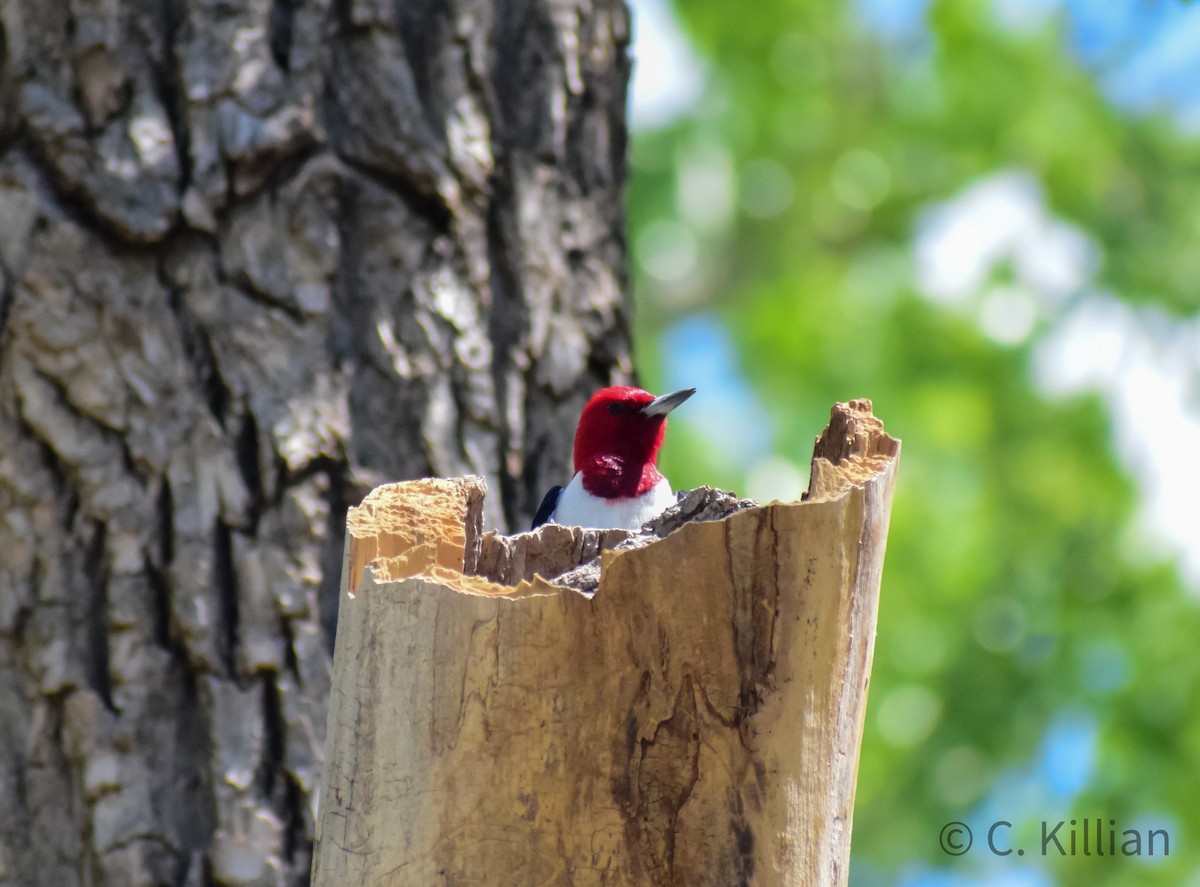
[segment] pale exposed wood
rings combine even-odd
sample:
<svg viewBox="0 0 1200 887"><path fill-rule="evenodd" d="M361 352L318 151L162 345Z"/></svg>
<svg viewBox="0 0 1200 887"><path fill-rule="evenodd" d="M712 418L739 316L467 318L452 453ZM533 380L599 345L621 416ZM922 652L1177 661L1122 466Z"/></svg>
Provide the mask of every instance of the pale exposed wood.
<svg viewBox="0 0 1200 887"><path fill-rule="evenodd" d="M351 520L338 631L314 880L319 885L604 885L706 887L845 884L859 747L873 645L878 595L899 443L885 434L866 400L838 405L814 455L813 494L808 501L749 509L718 521L692 523L643 549L604 552L601 586L592 600L536 576L509 587L459 570L471 561L466 532L452 526L431 558L427 529L464 516L474 481L426 481L379 488L371 495L372 518ZM566 550L583 552L578 530L548 528L510 542L512 549L541 544L561 568ZM414 538L414 547L367 563L373 533L390 539ZM417 529L398 523L414 509L424 514Z"/></svg>

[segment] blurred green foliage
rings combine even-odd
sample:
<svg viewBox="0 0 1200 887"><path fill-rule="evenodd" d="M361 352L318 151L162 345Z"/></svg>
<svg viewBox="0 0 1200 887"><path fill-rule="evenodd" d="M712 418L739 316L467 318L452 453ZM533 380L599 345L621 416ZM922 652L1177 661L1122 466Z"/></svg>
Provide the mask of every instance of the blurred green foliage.
<svg viewBox="0 0 1200 887"><path fill-rule="evenodd" d="M1154 302L1180 316L1196 311L1200 265L1200 141L1181 135L1165 117L1131 117L1115 109L1067 49L1060 19L1032 31L1004 30L980 0L934 2L925 34L910 45L883 47L857 22L849 5L828 0L760 0L751 7L722 0L679 0L676 14L711 72L703 99L684 119L635 137L628 212L635 257L644 258L646 232L666 220L685 225L698 242L696 273L668 285L637 270L641 362L650 388L664 377L657 335L677 319L699 310L719 316L737 346L741 369L772 414L773 450L803 463L833 401L865 395L904 446L890 535L854 829L854 882L895 883L902 865L916 859L961 875L995 870L998 859L944 857L936 843L942 823L966 818L1016 774L1038 774L1048 728L1065 714L1093 720L1098 730L1095 763L1080 794L1058 797L1049 788L1031 810L994 808L1001 818L1103 817L1127 826L1142 816L1164 817L1171 825L1171 857L1154 865L1098 858L1026 858L1062 885L1179 885L1200 870L1200 656L1200 611L1171 564L1157 561L1129 542L1137 495L1113 455L1111 419L1097 396L1048 401L1030 384L1030 344L1000 345L983 335L972 318L916 294L911 255L916 220L924 208L1001 169L1027 169L1042 183L1050 212L1082 228L1104 251L1096 283L1132 303ZM745 479L691 431L678 424L664 454L665 470L679 488L714 481L737 488ZM738 190L729 216L706 219L690 190L725 163Z"/></svg>

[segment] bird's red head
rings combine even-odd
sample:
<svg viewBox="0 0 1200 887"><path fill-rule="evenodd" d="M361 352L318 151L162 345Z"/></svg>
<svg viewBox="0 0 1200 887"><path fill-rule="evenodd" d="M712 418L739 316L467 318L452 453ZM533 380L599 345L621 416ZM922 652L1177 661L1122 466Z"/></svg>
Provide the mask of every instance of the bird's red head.
<svg viewBox="0 0 1200 887"><path fill-rule="evenodd" d="M696 389L684 389L658 398L641 388L617 386L603 389L594 394L583 410L577 427L574 445L574 468L583 473L584 488L595 495L612 498L642 495L662 479L654 463L664 438L668 414L692 395Z"/></svg>

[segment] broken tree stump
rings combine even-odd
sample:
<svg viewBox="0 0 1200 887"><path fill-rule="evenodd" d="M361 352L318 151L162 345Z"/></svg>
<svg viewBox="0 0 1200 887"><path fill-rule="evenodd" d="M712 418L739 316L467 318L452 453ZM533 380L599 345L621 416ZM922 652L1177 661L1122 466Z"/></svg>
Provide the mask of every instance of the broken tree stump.
<svg viewBox="0 0 1200 887"><path fill-rule="evenodd" d="M641 549L603 552L600 587L592 599L548 580L628 537L629 533L549 526L514 537L485 537L480 531L484 487L481 479L422 480L379 487L349 514L314 873L314 885L581 885L711 887L846 884L852 812L886 536L899 447L863 400L837 405L814 451L809 491L801 502L758 506L715 521L691 523ZM504 585L479 572L503 573Z"/></svg>

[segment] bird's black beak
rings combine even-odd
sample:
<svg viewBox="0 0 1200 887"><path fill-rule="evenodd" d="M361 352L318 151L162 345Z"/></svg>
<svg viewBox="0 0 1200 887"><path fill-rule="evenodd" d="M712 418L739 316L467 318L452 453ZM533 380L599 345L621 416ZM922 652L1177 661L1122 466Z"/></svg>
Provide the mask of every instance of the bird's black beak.
<svg viewBox="0 0 1200 887"><path fill-rule="evenodd" d="M641 411L645 416L665 416L688 399L697 391L695 387L680 390L660 396L644 406Z"/></svg>

